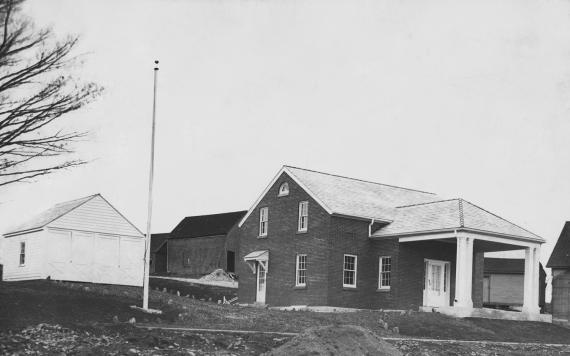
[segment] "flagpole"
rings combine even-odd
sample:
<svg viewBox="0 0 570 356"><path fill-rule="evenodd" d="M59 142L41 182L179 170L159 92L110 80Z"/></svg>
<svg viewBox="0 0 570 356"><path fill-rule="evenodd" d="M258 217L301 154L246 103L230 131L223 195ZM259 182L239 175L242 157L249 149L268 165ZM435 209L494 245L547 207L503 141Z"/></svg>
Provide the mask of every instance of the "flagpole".
<svg viewBox="0 0 570 356"><path fill-rule="evenodd" d="M157 76L159 68L158 67L159 61L155 59L154 76L153 101L152 122L151 144L150 159L149 187L148 194L148 206L147 225L145 241L145 252L143 290L143 309L148 309L149 289L149 267L150 265L149 260L150 256L151 236L152 201L152 193L154 169L154 157L155 137L156 115L156 105L157 83Z"/></svg>

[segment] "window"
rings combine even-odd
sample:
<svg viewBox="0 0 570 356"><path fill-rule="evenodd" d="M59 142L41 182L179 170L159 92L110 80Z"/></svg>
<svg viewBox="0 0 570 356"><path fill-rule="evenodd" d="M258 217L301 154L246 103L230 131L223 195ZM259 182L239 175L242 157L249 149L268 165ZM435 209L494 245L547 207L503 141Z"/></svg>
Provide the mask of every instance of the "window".
<svg viewBox="0 0 570 356"><path fill-rule="evenodd" d="M285 196L289 194L289 187L287 182L286 182L280 185L279 192L278 196Z"/></svg>
<svg viewBox="0 0 570 356"><path fill-rule="evenodd" d="M298 230L300 232L306 232L308 228L308 201L307 201L300 202L299 207Z"/></svg>
<svg viewBox="0 0 570 356"><path fill-rule="evenodd" d="M384 256L379 258L379 278L378 289L390 289L391 283L391 265L392 265L390 256Z"/></svg>
<svg viewBox="0 0 570 356"><path fill-rule="evenodd" d="M267 236L268 224L268 207L265 207L260 209L259 228L259 236Z"/></svg>
<svg viewBox="0 0 570 356"><path fill-rule="evenodd" d="M344 254L343 273L343 287L355 288L356 286L357 260L357 256L353 255L348 255Z"/></svg>
<svg viewBox="0 0 570 356"><path fill-rule="evenodd" d="M298 287L305 287L306 285L306 271L307 255L302 254L304 255L297 255L296 260L296 281L295 285Z"/></svg>
<svg viewBox="0 0 570 356"><path fill-rule="evenodd" d="M20 249L19 260L19 264L20 266L24 266L25 264L25 253L26 243L24 242L20 242Z"/></svg>

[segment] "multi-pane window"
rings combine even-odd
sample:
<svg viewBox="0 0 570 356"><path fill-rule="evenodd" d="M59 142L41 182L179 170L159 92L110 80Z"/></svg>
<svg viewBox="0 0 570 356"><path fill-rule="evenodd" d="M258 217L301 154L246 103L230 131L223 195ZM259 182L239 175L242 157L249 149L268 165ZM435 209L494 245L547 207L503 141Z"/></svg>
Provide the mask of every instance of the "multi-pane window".
<svg viewBox="0 0 570 356"><path fill-rule="evenodd" d="M390 256L384 256L379 258L379 278L378 289L389 289L391 285L391 277L392 261Z"/></svg>
<svg viewBox="0 0 570 356"><path fill-rule="evenodd" d="M304 201L299 203L299 210L298 227L298 231L303 232L307 231L308 225L308 201Z"/></svg>
<svg viewBox="0 0 570 356"><path fill-rule="evenodd" d="M268 224L268 207L265 207L260 209L259 223L259 236L267 236Z"/></svg>
<svg viewBox="0 0 570 356"><path fill-rule="evenodd" d="M307 286L306 285L307 271L306 266L307 268L307 255L302 254L304 255L297 255L296 258L296 286L301 287Z"/></svg>
<svg viewBox="0 0 570 356"><path fill-rule="evenodd" d="M20 248L19 261L19 265L21 266L25 265L25 255L26 243L24 242L20 242Z"/></svg>
<svg viewBox="0 0 570 356"><path fill-rule="evenodd" d="M357 256L353 255L349 255L345 254L343 264L343 287L356 287L357 262Z"/></svg>

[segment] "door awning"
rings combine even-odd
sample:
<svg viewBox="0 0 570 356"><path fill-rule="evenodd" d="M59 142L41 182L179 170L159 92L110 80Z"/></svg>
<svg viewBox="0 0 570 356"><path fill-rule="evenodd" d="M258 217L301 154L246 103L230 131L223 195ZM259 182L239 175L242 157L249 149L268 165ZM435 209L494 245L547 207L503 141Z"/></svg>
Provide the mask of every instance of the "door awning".
<svg viewBox="0 0 570 356"><path fill-rule="evenodd" d="M268 267L269 250L259 250L258 251L254 251L248 254L244 257L244 261L249 265L252 270L252 271L255 275L256 271L255 262L258 262L265 270L267 273Z"/></svg>

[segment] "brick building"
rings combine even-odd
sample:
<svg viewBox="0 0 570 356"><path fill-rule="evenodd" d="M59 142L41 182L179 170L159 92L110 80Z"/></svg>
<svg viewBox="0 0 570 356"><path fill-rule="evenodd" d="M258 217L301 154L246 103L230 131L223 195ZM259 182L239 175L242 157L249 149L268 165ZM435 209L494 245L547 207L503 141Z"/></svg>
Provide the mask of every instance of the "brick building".
<svg viewBox="0 0 570 356"><path fill-rule="evenodd" d="M435 307L441 309L454 307L469 310L483 305L483 252L526 249L524 311L530 316L538 313L538 256L542 238L462 199L443 199L432 193L381 184L303 169L284 166L268 185L228 238L228 242L238 247L237 270L240 282L238 295L241 303L261 303L273 306L288 306L297 305L379 309Z"/></svg>

